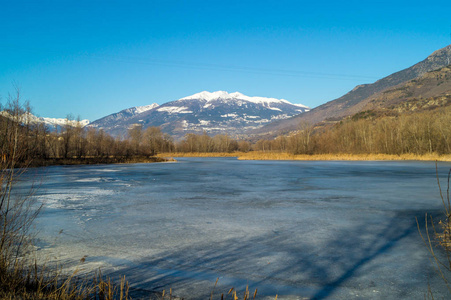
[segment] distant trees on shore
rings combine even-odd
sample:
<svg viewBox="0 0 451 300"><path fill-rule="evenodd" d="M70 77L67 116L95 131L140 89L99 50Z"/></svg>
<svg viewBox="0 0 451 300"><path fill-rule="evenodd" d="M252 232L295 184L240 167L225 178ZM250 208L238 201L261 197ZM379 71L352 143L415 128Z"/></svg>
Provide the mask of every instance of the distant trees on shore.
<svg viewBox="0 0 451 300"><path fill-rule="evenodd" d="M43 161L53 159L71 159L117 157L150 156L162 151L173 151L173 143L170 137L161 133L160 128L149 128L139 134L139 139L136 134L137 129L133 128L127 138L114 138L103 131L92 128L84 128L79 121L75 122L68 117L65 124L59 128L52 130L43 123L34 121L31 113L31 109L28 103L22 104L20 100L20 95L18 91L15 95L9 97L6 104L0 107L0 148L2 161L10 161L13 154L14 160L21 164L27 163L31 161Z"/></svg>
<svg viewBox="0 0 451 300"><path fill-rule="evenodd" d="M177 152L201 152L205 153L220 152L232 152L239 151L246 152L250 150L251 146L249 142L245 141L240 141L233 139L229 136L225 134L216 135L212 137L205 133L201 134L188 133L183 140L177 143L175 148Z"/></svg>
<svg viewBox="0 0 451 300"><path fill-rule="evenodd" d="M430 153L443 154L451 154L451 106L437 108L433 110L420 112L379 116L370 112L366 113L361 113L335 124L316 129L308 124L301 124L299 129L296 133L286 136L280 136L271 140L260 140L253 146L253 150L264 151L273 151L286 152L294 154L333 154L337 153L360 154L391 154L395 155L406 154L413 154L422 155Z"/></svg>
<svg viewBox="0 0 451 300"><path fill-rule="evenodd" d="M372 111L359 113L335 124L319 127L315 127L307 123L301 123L297 131L288 135L281 135L272 139L261 139L252 144L248 141L235 139L225 134L210 136L206 133L199 134L189 133L180 141L175 142L171 136L162 132L159 127L151 127L144 129L139 124L129 129L127 136L120 138L112 137L101 129L84 128L79 121L75 122L68 117L66 123L57 130L50 130L44 123L32 122L29 103L21 104L19 92L13 97L9 97L5 106L0 108L0 148L3 161L7 161L10 155L14 155L17 162L26 162L32 160L46 160L58 158L68 159L151 156L161 153L176 152L247 152L253 150L267 152L284 152L294 154L409 154L421 155L430 153L443 154L451 154L451 105L421 112L383 115Z"/></svg>
<svg viewBox="0 0 451 300"><path fill-rule="evenodd" d="M188 133L183 140L175 143L172 137L165 133L158 127L151 127L143 129L141 125L134 126L128 130L127 137L113 137L100 129L84 127L78 119L75 123L69 115L64 125L52 130L43 123L34 121L29 104L20 102L20 94L18 90L15 95L9 97L6 104L0 107L0 147L3 160L8 160L13 153L17 162L26 163L33 160L72 159L147 156L152 156L164 152L219 152L248 151L252 148L248 142L235 140L227 135L218 135L211 137L206 134L198 134ZM14 147L19 150L15 152L9 150Z"/></svg>

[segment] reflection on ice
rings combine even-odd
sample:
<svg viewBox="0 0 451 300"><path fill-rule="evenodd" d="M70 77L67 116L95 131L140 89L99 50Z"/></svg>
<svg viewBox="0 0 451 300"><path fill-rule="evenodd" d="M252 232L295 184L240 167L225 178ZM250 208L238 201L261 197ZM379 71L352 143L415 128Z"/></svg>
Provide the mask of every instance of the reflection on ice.
<svg viewBox="0 0 451 300"><path fill-rule="evenodd" d="M444 296L442 280L432 271L426 250L416 231L415 217L423 218L426 211L437 215L441 205L436 185L434 163L407 162L250 162L222 159L181 159L175 164L142 164L102 166L52 167L44 171L45 179L37 197L47 205L38 222L41 232L42 254L55 256L73 266L78 265L81 257L88 256L83 266L85 272L99 267L113 276L126 275L135 288L142 290L160 290L172 287L175 293L189 299L208 298L215 280L220 278L216 291L226 291L232 286L244 290L248 283L251 289L258 288L260 297L279 295L279 299L304 297L319 299L413 299L422 298L429 282L437 297ZM439 166L445 175L450 163Z"/></svg>

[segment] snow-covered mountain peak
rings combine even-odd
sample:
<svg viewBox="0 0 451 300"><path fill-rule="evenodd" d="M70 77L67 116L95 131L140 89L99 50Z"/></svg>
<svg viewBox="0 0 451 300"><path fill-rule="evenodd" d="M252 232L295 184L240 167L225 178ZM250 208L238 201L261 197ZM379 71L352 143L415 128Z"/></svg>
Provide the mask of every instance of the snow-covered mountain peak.
<svg viewBox="0 0 451 300"><path fill-rule="evenodd" d="M227 100L242 100L251 102L259 104L282 103L291 104L290 102L284 99L280 99L263 97L255 97L247 96L239 92L229 93L225 91L218 91L214 92L202 91L204 92L197 93L193 95L179 99L180 100L204 100L208 102L211 101L220 99ZM299 104L293 104L300 107L307 108L306 106Z"/></svg>
<svg viewBox="0 0 451 300"><path fill-rule="evenodd" d="M38 117L28 112L23 114L18 117L18 121L24 124L34 124L43 123L47 125L54 126L63 126L68 125L74 127L79 126L84 127L90 123L90 120L84 119L79 121L75 120L70 120L66 118L58 118ZM0 114L2 116L10 118L14 118L6 111L1 111Z"/></svg>
<svg viewBox="0 0 451 300"><path fill-rule="evenodd" d="M204 92L197 93L190 96L185 97L178 100L203 100L210 101L218 99L226 99L230 98L230 95L225 91L218 91L214 92L202 91Z"/></svg>
<svg viewBox="0 0 451 300"><path fill-rule="evenodd" d="M235 93L231 93L228 95L232 98L243 99L241 98L249 97L239 92L233 92Z"/></svg>
<svg viewBox="0 0 451 300"><path fill-rule="evenodd" d="M85 119L79 121L75 120L69 120L65 118L50 118L45 117L41 118L38 118L48 125L60 126L64 126L67 125L74 127L79 126L83 127L87 126L90 122L89 120Z"/></svg>
<svg viewBox="0 0 451 300"><path fill-rule="evenodd" d="M149 110L153 109L159 106L159 104L155 103L152 104L143 106L135 107L135 108L136 113L142 113Z"/></svg>
<svg viewBox="0 0 451 300"><path fill-rule="evenodd" d="M291 103L283 99L247 96L239 92L217 91L213 92L204 91L176 100L164 103L159 106L154 105L141 107L132 107L110 115L93 122L88 126L102 129L111 134L123 136L127 134L127 130L137 124L141 124L144 129L153 126L159 126L163 132L171 134L176 139L183 137L187 133L198 132L206 132L211 135L218 134L243 134L248 130L255 129L276 120L285 119L309 110L306 106Z"/></svg>

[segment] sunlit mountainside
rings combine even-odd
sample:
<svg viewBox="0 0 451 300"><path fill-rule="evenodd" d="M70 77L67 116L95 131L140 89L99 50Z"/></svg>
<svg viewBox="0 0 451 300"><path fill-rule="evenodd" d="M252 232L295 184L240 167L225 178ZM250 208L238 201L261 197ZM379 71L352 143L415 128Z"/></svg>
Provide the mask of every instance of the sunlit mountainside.
<svg viewBox="0 0 451 300"><path fill-rule="evenodd" d="M285 120L279 120L253 131L254 134L262 134L269 135L280 134L280 132L289 132L297 129L300 122L307 122L311 124L317 124L321 122L336 121L341 119L347 116L351 116L364 110L380 107L387 109L395 104L413 101L416 99L445 96L451 94L449 68L441 69L451 64L451 45L436 51L422 61L408 68L385 77L371 84L365 84L357 86L352 90L341 97L314 108L308 112ZM432 71L438 71L430 73Z"/></svg>
<svg viewBox="0 0 451 300"><path fill-rule="evenodd" d="M224 133L232 135L238 135L245 131L258 128L275 120L287 118L309 110L306 106L299 104L293 104L286 100L262 97L249 97L238 92L228 93L224 91L210 92L204 92L199 93L144 110L128 109L92 122L89 126L105 130L108 133L118 136L125 135L128 129L137 125L141 125L145 128L153 126L160 126L163 132L168 133L177 138L183 137L187 133L201 133L205 131L209 134L217 134Z"/></svg>

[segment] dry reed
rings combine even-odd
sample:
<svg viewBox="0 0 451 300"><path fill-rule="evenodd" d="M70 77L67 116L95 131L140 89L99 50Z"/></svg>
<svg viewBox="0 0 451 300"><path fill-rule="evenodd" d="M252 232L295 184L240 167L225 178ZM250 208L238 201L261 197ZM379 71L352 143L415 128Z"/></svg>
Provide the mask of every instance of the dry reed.
<svg viewBox="0 0 451 300"><path fill-rule="evenodd" d="M213 152L209 153L201 152L193 152L185 153L181 152L167 153L161 153L156 156L164 158L181 157L236 157L240 160L290 160L313 161L369 161L392 160L432 161L451 161L451 155L439 155L434 153L421 155L413 154L403 154L399 155L383 154L356 154L338 153L324 154L302 155L296 155L285 152L257 151L252 151L248 152L233 152L229 153L223 152Z"/></svg>
<svg viewBox="0 0 451 300"><path fill-rule="evenodd" d="M338 154L324 154L302 155L298 155L282 152L260 152L254 151L239 155L238 160L290 160L313 161L369 161L392 160L407 160L430 161L451 161L451 155L425 154L426 155L406 154L397 155L381 154L348 154L344 153Z"/></svg>
<svg viewBox="0 0 451 300"><path fill-rule="evenodd" d="M431 215L425 214L425 221L424 234L423 234L418 221L416 219L419 233L427 249L431 256L430 259L436 272L444 282L450 294L451 294L451 284L448 278L451 273L451 210L450 187L451 168L449 171L447 179L447 188L445 196L443 194L439 178L437 164L436 163L437 182L443 207L444 216L444 220L440 220L436 223ZM428 297L434 300L433 292L430 286L428 284ZM440 251L445 251L446 259L440 259L438 253Z"/></svg>

